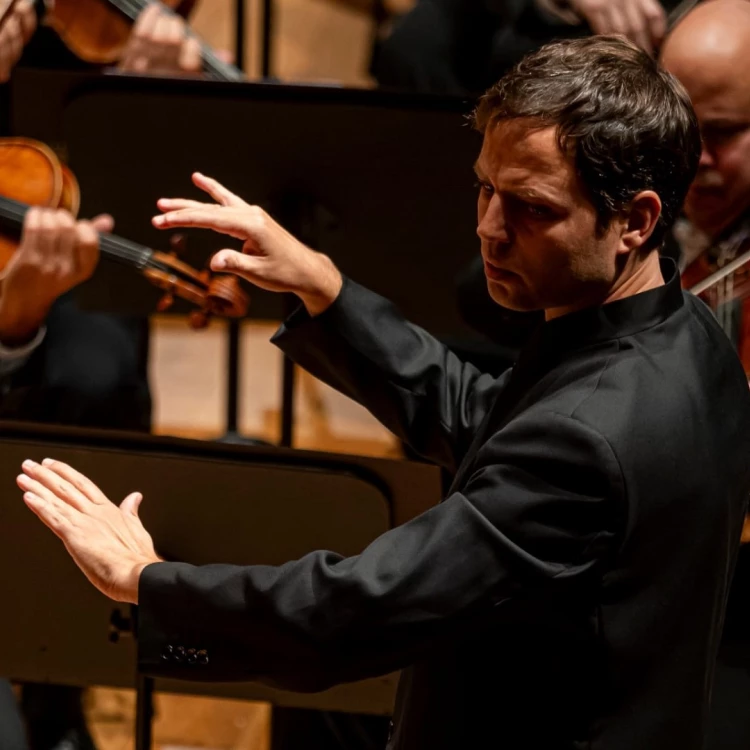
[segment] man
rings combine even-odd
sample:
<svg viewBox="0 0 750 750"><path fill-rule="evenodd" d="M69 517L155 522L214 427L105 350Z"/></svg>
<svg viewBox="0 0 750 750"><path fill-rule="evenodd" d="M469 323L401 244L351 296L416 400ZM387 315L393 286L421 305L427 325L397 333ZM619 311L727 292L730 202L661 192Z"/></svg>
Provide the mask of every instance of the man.
<svg viewBox="0 0 750 750"><path fill-rule="evenodd" d="M379 85L435 93L461 94L481 92L526 54L554 39L578 37L590 34L622 34L651 54L659 48L668 27L668 14L680 13L698 0L418 0L414 8L394 23L390 33L377 43L373 58L372 71Z"/></svg>
<svg viewBox="0 0 750 750"><path fill-rule="evenodd" d="M663 65L681 80L691 97L703 133L703 148L697 175L685 201L684 210L687 220L678 229L683 248L684 279L687 286L695 284L712 271L730 262L750 247L750 83L741 72L746 68L750 46L750 4L743 0L714 0L698 7L685 17L667 39L662 52ZM726 623L718 659L708 748L719 750L743 750L750 745L750 606L750 549L745 543L741 550L727 610ZM746 371L750 376L750 306L747 301L733 296L731 286L739 280L735 275L719 285L712 295L717 318L739 352ZM748 519L742 540L750 543L750 523Z"/></svg>
<svg viewBox="0 0 750 750"><path fill-rule="evenodd" d="M485 139L475 168L479 177L478 230L490 293L497 302L516 310L544 310L545 322L514 368L495 379L463 364L426 332L405 322L388 302L342 277L329 258L305 248L264 213L200 174L193 179L217 204L164 199L156 227L204 226L244 240L244 254L223 250L211 261L215 270L231 270L267 290L295 292L303 303L274 340L304 367L365 405L417 451L454 472L453 485L441 505L385 534L352 559L321 551L279 567L194 566L160 561L136 513L142 497L134 492L117 508L86 478L54 460L25 462L18 480L28 506L58 535L91 582L115 600L138 603L139 666L149 673L206 680L262 680L306 691L404 668L389 748L701 748L723 608L750 486L750 391L735 352L703 303L682 292L674 265L657 254L695 173L701 149L697 125L686 94L648 55L623 39L603 37L549 45L528 58L483 97L475 117Z"/></svg>

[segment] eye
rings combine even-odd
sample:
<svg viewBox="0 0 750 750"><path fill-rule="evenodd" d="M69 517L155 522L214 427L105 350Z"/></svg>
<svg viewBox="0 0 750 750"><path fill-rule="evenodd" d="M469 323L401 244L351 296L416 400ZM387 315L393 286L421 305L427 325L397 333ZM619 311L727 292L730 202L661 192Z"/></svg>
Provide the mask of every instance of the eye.
<svg viewBox="0 0 750 750"><path fill-rule="evenodd" d="M474 183L474 187L479 189L481 193L489 197L494 193L494 189L491 184L483 181L478 181Z"/></svg>
<svg viewBox="0 0 750 750"><path fill-rule="evenodd" d="M524 208L528 214L536 218L551 218L555 213L548 207L543 205L530 203L525 203Z"/></svg>

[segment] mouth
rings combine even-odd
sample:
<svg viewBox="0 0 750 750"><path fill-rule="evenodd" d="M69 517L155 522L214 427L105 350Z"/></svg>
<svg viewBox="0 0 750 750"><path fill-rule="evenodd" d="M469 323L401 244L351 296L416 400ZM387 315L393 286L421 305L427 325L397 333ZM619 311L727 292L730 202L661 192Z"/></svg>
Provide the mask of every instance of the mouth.
<svg viewBox="0 0 750 750"><path fill-rule="evenodd" d="M484 260L484 270L487 278L493 281L507 281L516 275L493 264L486 260Z"/></svg>

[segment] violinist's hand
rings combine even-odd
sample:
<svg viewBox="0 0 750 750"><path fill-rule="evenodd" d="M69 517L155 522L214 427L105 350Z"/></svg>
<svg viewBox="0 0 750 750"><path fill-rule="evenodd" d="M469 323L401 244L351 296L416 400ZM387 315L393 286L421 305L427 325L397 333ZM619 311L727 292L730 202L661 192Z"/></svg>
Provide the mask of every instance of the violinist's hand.
<svg viewBox="0 0 750 750"><path fill-rule="evenodd" d="M140 493L133 493L124 499L119 507L113 504L93 482L64 463L46 459L41 464L28 460L22 464L23 473L17 477L17 484L24 492L24 502L62 541L70 555L92 584L104 594L116 601L137 604L139 578L142 571L149 564L161 561L154 551L153 541L138 517L138 509L143 497Z"/></svg>
<svg viewBox="0 0 750 750"><path fill-rule="evenodd" d="M212 204L182 199L160 199L157 206L165 213L152 219L154 226L161 229L170 229L174 227L203 227L234 237L244 241L242 252L226 249L219 251L211 261L211 270L231 272L264 289L276 292L292 292L300 298L311 315L319 314L329 307L337 297L342 287L342 275L328 257L307 247L284 229L259 207L250 205L211 178L195 173L192 178L195 185L209 194L217 202Z"/></svg>
<svg viewBox="0 0 750 750"><path fill-rule="evenodd" d="M666 14L658 0L568 0L569 7L578 15L585 19L595 34L621 34L628 38L650 54L659 46L666 32Z"/></svg>
<svg viewBox="0 0 750 750"><path fill-rule="evenodd" d="M750 543L750 515L746 515L743 526L741 538L741 543L745 544Z"/></svg>
<svg viewBox="0 0 750 750"><path fill-rule="evenodd" d="M76 221L66 210L31 208L25 218L20 245L5 268L0 285L0 343L10 347L21 346L32 339L46 318L50 308L57 298L91 276L98 262L98 232L112 231L113 223L112 217L102 215L90 221Z"/></svg>
<svg viewBox="0 0 750 750"><path fill-rule="evenodd" d="M12 69L21 57L24 48L33 35L37 25L36 13L33 7L33 0L17 0L0 27L0 84L9 81Z"/></svg>
<svg viewBox="0 0 750 750"><path fill-rule="evenodd" d="M119 66L120 70L141 73L147 72L170 75L181 74L195 74L202 72L202 57L200 44L195 38L187 36L187 24L182 18L153 2L140 14L135 23Z"/></svg>

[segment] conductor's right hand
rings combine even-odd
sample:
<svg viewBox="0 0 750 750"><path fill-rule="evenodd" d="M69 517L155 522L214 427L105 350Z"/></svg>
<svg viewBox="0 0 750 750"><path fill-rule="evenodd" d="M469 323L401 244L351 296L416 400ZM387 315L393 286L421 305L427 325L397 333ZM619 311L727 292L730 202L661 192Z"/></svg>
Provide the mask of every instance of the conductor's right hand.
<svg viewBox="0 0 750 750"><path fill-rule="evenodd" d="M157 205L163 214L152 219L154 226L161 229L170 229L176 227L197 227L206 228L243 240L242 252L228 249L220 250L211 261L212 271L231 272L266 290L277 292L292 292L300 298L310 314L314 316L323 312L335 301L342 287L342 275L328 257L307 247L278 224L260 207L251 205L232 193L215 180L195 172L192 179L195 185L210 195L216 203L205 203L184 199L160 199Z"/></svg>

